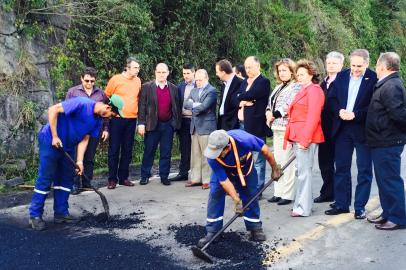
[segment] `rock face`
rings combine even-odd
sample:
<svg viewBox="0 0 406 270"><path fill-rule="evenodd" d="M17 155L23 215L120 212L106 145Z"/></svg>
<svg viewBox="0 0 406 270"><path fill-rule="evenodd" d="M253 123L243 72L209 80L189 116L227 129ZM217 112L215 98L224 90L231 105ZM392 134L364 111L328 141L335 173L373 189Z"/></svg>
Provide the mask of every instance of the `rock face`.
<svg viewBox="0 0 406 270"><path fill-rule="evenodd" d="M46 110L54 101L54 90L50 75L50 63L48 57L51 47L63 41L70 24L68 17L60 16L55 17L42 15L30 18L31 22L35 21L43 30L50 26L55 30L49 34L42 33L30 35L16 28L17 15L12 11L3 10L0 4L0 164L5 161L31 157L36 148L36 134L40 128L46 121Z"/></svg>

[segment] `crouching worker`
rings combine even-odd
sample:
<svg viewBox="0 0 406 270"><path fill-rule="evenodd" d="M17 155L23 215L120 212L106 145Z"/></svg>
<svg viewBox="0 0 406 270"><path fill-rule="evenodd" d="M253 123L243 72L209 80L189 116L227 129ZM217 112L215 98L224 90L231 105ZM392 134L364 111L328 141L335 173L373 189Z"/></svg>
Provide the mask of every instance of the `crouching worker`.
<svg viewBox="0 0 406 270"><path fill-rule="evenodd" d="M76 163L78 166L76 173L81 175L83 171L83 161L84 153L88 144L89 136L96 138L99 134L102 124L102 118L111 117L116 115L117 107L105 104L101 102L96 102L90 99L81 97L77 97L52 106L48 110L48 124L42 127L38 135L39 149L39 164L38 175L29 211L30 218L29 223L34 230L44 230L46 225L42 218L45 200L53 183L54 195L54 222L59 223L70 223L78 221L68 213L68 199L72 188L75 171L73 164L66 158L61 148L73 157L77 146L77 156Z"/></svg>
<svg viewBox="0 0 406 270"><path fill-rule="evenodd" d="M243 217L247 230L251 232L250 239L254 241L265 241L266 237L262 229L262 223L260 219L260 210L258 200L254 201L246 212L242 213L243 206L259 191L257 188L258 177L253 163L252 151L257 151L262 153L272 168L272 178L277 179L280 175L280 169L268 147L263 140L242 130L231 130L227 132L224 130L216 130L209 135L207 148L204 153L213 171L210 182L210 190L208 202L207 217L207 226L206 224L207 235L198 242L198 247L202 247L222 228L226 194L230 195L235 204L235 212L243 215Z"/></svg>

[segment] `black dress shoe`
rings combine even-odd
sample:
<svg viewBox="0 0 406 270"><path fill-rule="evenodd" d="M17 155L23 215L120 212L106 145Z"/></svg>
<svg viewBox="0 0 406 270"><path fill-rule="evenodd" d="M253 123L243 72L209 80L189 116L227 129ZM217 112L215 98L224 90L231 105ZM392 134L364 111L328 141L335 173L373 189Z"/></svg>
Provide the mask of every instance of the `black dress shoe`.
<svg viewBox="0 0 406 270"><path fill-rule="evenodd" d="M149 178L145 177L142 177L140 181L140 185L147 185L149 182Z"/></svg>
<svg viewBox="0 0 406 270"><path fill-rule="evenodd" d="M373 218L368 217L367 220L369 223L378 224L383 224L387 222L387 219L382 217L380 214L378 217L373 217Z"/></svg>
<svg viewBox="0 0 406 270"><path fill-rule="evenodd" d="M171 181L167 178L161 178L161 182L162 184L167 186L170 185L171 185Z"/></svg>
<svg viewBox="0 0 406 270"><path fill-rule="evenodd" d="M314 203L319 203L328 202L332 202L335 200L332 198L320 196L314 199Z"/></svg>
<svg viewBox="0 0 406 270"><path fill-rule="evenodd" d="M181 181L188 180L188 175L186 175L188 174L184 175L179 174L174 177L169 179L171 181Z"/></svg>
<svg viewBox="0 0 406 270"><path fill-rule="evenodd" d="M272 198L268 199L268 202L275 203L280 201L281 199L281 197L273 196Z"/></svg>
<svg viewBox="0 0 406 270"><path fill-rule="evenodd" d="M132 182L128 180L124 180L124 181L118 183L121 185L125 186L130 187L134 186L134 182L133 184Z"/></svg>
<svg viewBox="0 0 406 270"><path fill-rule="evenodd" d="M354 218L357 219L364 219L366 218L366 214L364 210L356 210L354 214Z"/></svg>
<svg viewBox="0 0 406 270"><path fill-rule="evenodd" d="M74 185L71 191L71 195L77 195L81 193L81 192L78 186Z"/></svg>
<svg viewBox="0 0 406 270"><path fill-rule="evenodd" d="M332 208L335 208L336 206L335 202L332 203L328 205Z"/></svg>
<svg viewBox="0 0 406 270"><path fill-rule="evenodd" d="M293 200L282 199L278 201L277 205L286 205L291 203L292 201Z"/></svg>
<svg viewBox="0 0 406 270"><path fill-rule="evenodd" d="M382 224L376 224L375 227L376 229L383 230L390 230L405 229L406 227L406 225L402 225L396 224L390 221L388 221Z"/></svg>
<svg viewBox="0 0 406 270"><path fill-rule="evenodd" d="M347 213L349 213L349 209L331 208L333 209L326 210L325 213L327 215L337 215Z"/></svg>

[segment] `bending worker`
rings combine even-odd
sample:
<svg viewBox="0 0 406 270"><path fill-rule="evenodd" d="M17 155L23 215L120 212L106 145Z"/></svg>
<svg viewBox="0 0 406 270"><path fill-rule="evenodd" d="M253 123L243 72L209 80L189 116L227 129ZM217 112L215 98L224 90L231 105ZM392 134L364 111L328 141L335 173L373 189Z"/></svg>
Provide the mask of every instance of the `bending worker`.
<svg viewBox="0 0 406 270"><path fill-rule="evenodd" d="M208 145L204 153L213 171L211 176L207 215L207 226L206 224L207 235L198 241L198 246L202 247L222 228L226 194L230 195L235 204L235 211L243 216L247 231L251 231L250 239L254 241L265 241L266 237L262 229L262 223L260 219L260 211L258 200L254 201L246 212L242 213L243 206L258 192L257 186L258 178L256 170L253 163L252 151L261 152L271 166L273 179L277 179L281 173L280 169L268 147L263 140L242 130L231 130L227 132L224 130L216 130L210 134L208 141Z"/></svg>
<svg viewBox="0 0 406 270"><path fill-rule="evenodd" d="M84 153L88 144L89 136L96 138L98 137L102 124L102 118L111 117L116 115L117 107L112 108L112 106L83 97L77 97L62 102L52 106L48 109L48 119L49 123L42 127L38 135L39 147L39 169L34 191L29 211L30 218L29 223L34 230L45 230L46 224L42 218L45 200L53 182L54 196L54 222L59 223L68 223L78 221L68 213L68 199L72 188L75 171L73 166L59 148L62 148L73 157L77 146L77 159L76 164L78 165L77 174L81 175L83 171L83 161ZM112 97L111 102L114 102Z"/></svg>

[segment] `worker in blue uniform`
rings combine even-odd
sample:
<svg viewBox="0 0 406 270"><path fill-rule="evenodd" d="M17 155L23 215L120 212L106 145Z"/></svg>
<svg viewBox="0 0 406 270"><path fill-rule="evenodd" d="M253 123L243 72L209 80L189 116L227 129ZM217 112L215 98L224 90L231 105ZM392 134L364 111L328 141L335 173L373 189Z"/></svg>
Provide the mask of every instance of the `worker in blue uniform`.
<svg viewBox="0 0 406 270"><path fill-rule="evenodd" d="M281 173L280 167L276 162L269 148L263 140L242 130L231 130L227 132L224 130L216 130L210 134L207 147L204 153L212 170L208 203L206 228L207 232L206 236L198 241L198 246L203 247L222 227L226 193L230 196L234 202L235 206L235 212L243 215L244 222L247 230L251 232L250 239L254 241L265 241L266 237L262 229L262 223L260 219L260 211L258 200L254 201L246 211L242 213L243 206L259 191L257 187L258 177L253 163L252 151L261 152L272 168L272 178L277 179Z"/></svg>
<svg viewBox="0 0 406 270"><path fill-rule="evenodd" d="M122 105L118 100L117 104L114 104L115 99L111 99L111 104L105 104L101 102L96 102L90 99L81 97L77 97L49 107L48 112L48 122L40 131L38 135L39 149L39 162L38 177L36 181L29 212L30 217L29 223L34 230L45 230L46 224L42 218L45 200L53 183L54 195L54 221L57 223L70 223L78 220L70 215L68 209L68 200L73 184L73 180L75 173L75 169L59 148L63 147L66 152L74 157L77 149L76 162L77 166L76 173L81 175L83 171L83 158L87 145L90 136L97 138L102 124L102 117L108 117L116 116L116 112L122 109Z"/></svg>

